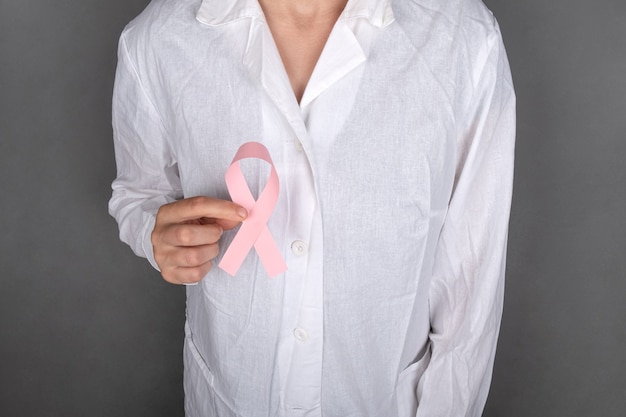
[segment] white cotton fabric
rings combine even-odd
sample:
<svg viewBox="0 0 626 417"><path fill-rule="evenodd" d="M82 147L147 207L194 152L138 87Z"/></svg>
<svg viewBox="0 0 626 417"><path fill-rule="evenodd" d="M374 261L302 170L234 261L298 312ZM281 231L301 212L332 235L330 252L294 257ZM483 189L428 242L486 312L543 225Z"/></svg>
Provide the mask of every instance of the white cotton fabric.
<svg viewBox="0 0 626 417"><path fill-rule="evenodd" d="M253 250L234 278L215 267L198 285L187 287L187 317L184 353L185 415L192 417L406 417L480 416L488 393L502 308L506 242L513 169L515 99L508 64L496 20L479 0L349 0L329 39L301 101L297 103L257 0L155 0L125 29L121 37L113 106L113 127L118 171L109 208L120 225L120 237L155 266L150 239L156 211L163 203L198 195L229 199L223 176L240 144L259 140L269 149L281 182L279 200L268 226L287 263L289 271L270 280ZM259 193L267 179L265 165L244 165L253 192ZM224 234L222 252L237 230Z"/></svg>

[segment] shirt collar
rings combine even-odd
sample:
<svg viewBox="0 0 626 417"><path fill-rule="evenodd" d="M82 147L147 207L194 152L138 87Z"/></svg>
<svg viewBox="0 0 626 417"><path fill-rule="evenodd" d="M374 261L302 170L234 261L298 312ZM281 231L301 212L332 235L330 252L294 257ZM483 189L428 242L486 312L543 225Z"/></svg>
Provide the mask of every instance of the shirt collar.
<svg viewBox="0 0 626 417"><path fill-rule="evenodd" d="M203 0L195 18L200 22L212 26L222 25L246 18L263 18L263 12L257 0ZM394 20L391 4L391 0L349 0L340 18L348 19L357 18L365 18L369 20L371 24L377 27L382 27L386 26Z"/></svg>

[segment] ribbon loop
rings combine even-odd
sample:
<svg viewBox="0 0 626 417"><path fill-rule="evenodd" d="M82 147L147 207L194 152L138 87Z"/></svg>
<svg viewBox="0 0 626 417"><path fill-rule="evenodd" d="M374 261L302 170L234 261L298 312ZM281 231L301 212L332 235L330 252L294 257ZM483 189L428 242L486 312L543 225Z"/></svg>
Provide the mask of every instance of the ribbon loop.
<svg viewBox="0 0 626 417"><path fill-rule="evenodd" d="M268 275L272 277L286 271L287 267L278 247L269 230L267 224L278 199L279 187L279 179L268 150L265 146L257 142L249 142L241 145L225 175L226 184L232 201L246 208L248 212L248 216L243 222L218 266L232 276L236 274L248 253L254 247ZM266 185L255 201L240 167L239 161L248 158L260 159L270 164L270 174Z"/></svg>

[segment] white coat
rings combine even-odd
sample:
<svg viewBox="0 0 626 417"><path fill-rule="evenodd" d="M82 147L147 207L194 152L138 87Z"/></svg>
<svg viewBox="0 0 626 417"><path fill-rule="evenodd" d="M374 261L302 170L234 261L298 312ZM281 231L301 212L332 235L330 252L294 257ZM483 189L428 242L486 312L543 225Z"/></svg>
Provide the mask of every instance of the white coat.
<svg viewBox="0 0 626 417"><path fill-rule="evenodd" d="M253 140L265 143L272 156L281 181L279 201L268 225L289 267L286 273L269 280L253 250L235 278L214 267L199 285L187 287L187 318L184 354L187 416L459 417L480 415L487 396L502 309L507 229L512 181L516 99L497 22L478 0L350 0L332 33L300 104L295 101L262 13L255 0L156 0L126 28L121 38L113 108L113 121L118 169L109 209L119 222L121 238L155 265L149 238L158 206L179 198L202 195L229 199L223 176L240 144ZM258 193L264 182L263 169L249 171L251 185ZM225 235L221 246L227 247L236 230Z"/></svg>

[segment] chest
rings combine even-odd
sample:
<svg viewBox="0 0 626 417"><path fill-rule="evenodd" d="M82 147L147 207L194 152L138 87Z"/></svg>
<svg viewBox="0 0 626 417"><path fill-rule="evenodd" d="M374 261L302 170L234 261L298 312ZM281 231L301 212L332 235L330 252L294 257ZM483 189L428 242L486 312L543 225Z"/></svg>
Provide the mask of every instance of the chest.
<svg viewBox="0 0 626 417"><path fill-rule="evenodd" d="M336 81L312 104L317 117L316 134L308 138L307 157L311 170L319 184L336 184L347 188L365 199L374 192L384 200L412 206L417 202L430 206L433 188L442 190L439 206L448 202L445 190L450 188L454 173L454 157L456 150L456 110L453 98L454 83L443 62L435 62L418 51L396 30L390 29L373 45L368 58L359 69ZM279 100L290 93L282 85L274 86L271 78L264 77L266 59L259 59L260 70L256 74L244 65L241 58L245 53L245 43L224 42L213 45L209 54L203 57L197 53L179 56L179 62L203 60L188 65L195 69L192 76L175 68L166 76L171 82L171 97L162 103L171 135L171 146L178 162L182 182L188 194L226 195L221 177L240 143L253 140L265 142L277 164L286 163L291 158L289 145L301 139L294 125L306 125L298 111L288 112ZM332 134L324 135L326 124L333 126ZM277 90L285 92L271 97L268 93ZM334 192L333 187L319 187Z"/></svg>

